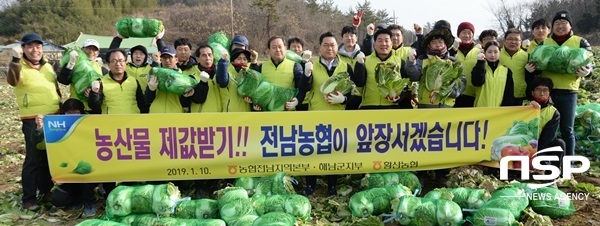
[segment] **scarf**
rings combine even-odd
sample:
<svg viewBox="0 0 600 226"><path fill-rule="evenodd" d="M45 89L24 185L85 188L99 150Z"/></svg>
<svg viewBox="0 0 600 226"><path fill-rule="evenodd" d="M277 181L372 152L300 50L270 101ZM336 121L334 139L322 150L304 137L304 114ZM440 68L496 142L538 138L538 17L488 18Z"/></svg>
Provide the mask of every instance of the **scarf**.
<svg viewBox="0 0 600 226"><path fill-rule="evenodd" d="M429 48L428 47L427 52L428 55L437 56L443 59L444 58L446 57L447 53L447 48L444 48L440 50L433 50Z"/></svg>

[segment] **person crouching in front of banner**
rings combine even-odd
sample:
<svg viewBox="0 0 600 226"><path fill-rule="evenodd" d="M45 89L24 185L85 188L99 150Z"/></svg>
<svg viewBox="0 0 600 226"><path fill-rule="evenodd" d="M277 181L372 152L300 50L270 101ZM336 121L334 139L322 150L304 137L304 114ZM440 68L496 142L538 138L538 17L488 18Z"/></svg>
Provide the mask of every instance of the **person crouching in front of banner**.
<svg viewBox="0 0 600 226"><path fill-rule="evenodd" d="M55 206L60 208L69 207L72 209L77 210L84 209L84 216L93 216L96 214L94 189L97 184L93 183L64 183L55 188L52 194L51 203ZM60 108L60 114L69 115L74 115L85 114L85 106L80 100L72 98L65 101ZM35 121L37 126L34 135L37 143L44 142L43 122L44 116L41 114L37 116Z"/></svg>
<svg viewBox="0 0 600 226"><path fill-rule="evenodd" d="M538 151L548 148L558 146L564 151L566 147L565 141L557 137L556 133L557 133L560 123L560 114L554 106L554 104L550 96L554 86L552 80L548 78L537 78L532 81L528 88L529 96L529 102L524 104L540 109L540 127L538 131ZM565 152L547 152L540 155L556 155L559 157L559 161L552 161L549 163L561 169L562 169L562 159L565 153Z"/></svg>
<svg viewBox="0 0 600 226"><path fill-rule="evenodd" d="M35 117L39 114L54 114L59 112L60 96L55 72L52 66L44 59L43 52L43 42L40 36L34 33L23 35L21 46L13 47L12 51L13 57L10 63L6 80L8 84L14 87L14 91L19 109L19 113L22 124L22 129L25 140L25 157L21 174L23 195L22 196L22 208L33 211L39 210L40 206L35 202L38 190L42 198L49 197L50 191L53 186L50 175L46 150L39 150L37 149L32 135L36 127L35 122Z"/></svg>
<svg viewBox="0 0 600 226"><path fill-rule="evenodd" d="M358 109L361 101L361 96L351 94L353 93L343 94L336 90L328 94L322 93L320 88L330 77L342 73L348 73L352 81L357 86L364 86L365 82L364 68L354 72L351 65L341 60L338 55L338 44L334 34L330 32L326 32L320 36L319 40L321 56L313 62L309 61L305 65L304 75L301 80L300 91L310 93L308 104L308 111L339 111L347 109ZM337 175L327 175L328 195L336 195L337 191L336 187L337 181ZM306 179L306 186L304 194L311 195L316 187L316 176L308 176ZM358 62L355 67L362 68L362 62ZM354 94L358 94L357 90Z"/></svg>
<svg viewBox="0 0 600 226"><path fill-rule="evenodd" d="M474 107L488 107L511 106L515 105L514 88L513 84L512 71L507 67L499 63L500 45L497 41L489 41L484 47L483 52L479 53L477 57L477 62L471 73L471 78L473 86L480 87L479 92L476 96L474 103Z"/></svg>

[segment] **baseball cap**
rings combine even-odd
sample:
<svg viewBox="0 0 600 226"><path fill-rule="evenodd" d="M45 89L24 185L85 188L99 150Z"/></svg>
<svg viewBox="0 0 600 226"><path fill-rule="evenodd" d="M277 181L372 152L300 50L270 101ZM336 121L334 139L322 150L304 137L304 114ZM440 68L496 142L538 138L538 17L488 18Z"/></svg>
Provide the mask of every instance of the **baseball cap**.
<svg viewBox="0 0 600 226"><path fill-rule="evenodd" d="M84 48L89 46L93 46L97 48L98 49L100 49L99 44L96 40L92 39L89 39L85 40L82 47Z"/></svg>
<svg viewBox="0 0 600 226"><path fill-rule="evenodd" d="M43 41L39 35L35 33L30 33L23 36L21 42L22 40L22 45L24 45L28 44L32 42L38 42L43 44Z"/></svg>
<svg viewBox="0 0 600 226"><path fill-rule="evenodd" d="M160 52L161 52L161 56L165 54L167 54L173 56L173 57L176 56L176 51L174 47L172 46L167 45L162 48Z"/></svg>

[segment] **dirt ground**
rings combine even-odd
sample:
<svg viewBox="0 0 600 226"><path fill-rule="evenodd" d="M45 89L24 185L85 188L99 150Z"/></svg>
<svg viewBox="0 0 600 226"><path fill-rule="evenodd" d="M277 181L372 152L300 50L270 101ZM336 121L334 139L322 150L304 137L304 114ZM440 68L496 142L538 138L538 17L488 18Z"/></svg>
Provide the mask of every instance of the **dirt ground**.
<svg viewBox="0 0 600 226"><path fill-rule="evenodd" d="M43 210L36 213L22 210L20 206L21 184L20 173L25 151L16 105L12 88L7 85L4 78L0 78L0 170L1 174L0 179L0 225L74 225L86 218L81 218L81 211L68 210L64 211L54 208L50 205L45 205ZM574 214L564 218L552 220L554 225L576 226L585 225L600 225L600 201L589 196L586 200L575 200L574 204L577 210ZM423 173L419 173L420 179L425 182L423 194L435 188L444 187L446 178L442 176L432 178ZM579 182L590 183L600 188L600 178L582 175L575 175L575 179ZM320 185L314 195L318 197L326 197L324 183ZM98 216L103 214L103 199L97 202ZM569 188L562 188L566 192L576 192ZM313 203L313 209L318 208L319 203ZM296 189L301 192L300 186ZM389 222L387 225L396 225Z"/></svg>

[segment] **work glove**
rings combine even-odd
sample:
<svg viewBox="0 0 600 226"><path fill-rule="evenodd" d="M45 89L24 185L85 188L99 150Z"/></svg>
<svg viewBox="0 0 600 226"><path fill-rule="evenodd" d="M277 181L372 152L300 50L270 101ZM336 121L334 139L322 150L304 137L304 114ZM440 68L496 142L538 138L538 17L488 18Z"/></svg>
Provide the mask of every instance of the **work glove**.
<svg viewBox="0 0 600 226"><path fill-rule="evenodd" d="M313 63L311 62L307 62L305 65L304 71L304 75L307 77L310 77L312 74L313 67Z"/></svg>
<svg viewBox="0 0 600 226"><path fill-rule="evenodd" d="M394 97L390 97L389 95L385 97L387 98L386 99L391 102L394 103L398 101L400 97L399 95Z"/></svg>
<svg viewBox="0 0 600 226"><path fill-rule="evenodd" d="M199 76L201 81L205 83L207 83L210 77L211 76L207 73L203 71L202 71Z"/></svg>
<svg viewBox="0 0 600 226"><path fill-rule="evenodd" d="M78 55L77 51L71 51L69 54L69 61L67 65L67 68L70 70L72 70L74 67L76 63Z"/></svg>
<svg viewBox="0 0 600 226"><path fill-rule="evenodd" d="M308 62L312 56L312 52L310 50L306 50L302 52L302 61L304 62Z"/></svg>
<svg viewBox="0 0 600 226"><path fill-rule="evenodd" d="M257 51L253 50L250 50L251 56L251 63L257 63L258 55L259 55Z"/></svg>
<svg viewBox="0 0 600 226"><path fill-rule="evenodd" d="M353 26L358 27L360 25L362 16L363 16L363 12L361 11L357 11L357 13L353 18Z"/></svg>
<svg viewBox="0 0 600 226"><path fill-rule="evenodd" d="M293 97L295 98L293 98L288 102L286 102L286 110L291 111L291 110L295 110L295 109L298 104L298 102L297 98Z"/></svg>
<svg viewBox="0 0 600 226"><path fill-rule="evenodd" d="M461 41L460 38L455 38L454 42L452 46L452 50L453 49L456 51L458 51L459 47Z"/></svg>
<svg viewBox="0 0 600 226"><path fill-rule="evenodd" d="M363 64L365 63L365 59L366 59L365 55L361 50L357 55L356 57L357 61L357 63Z"/></svg>
<svg viewBox="0 0 600 226"><path fill-rule="evenodd" d="M98 93L100 88L100 81L98 80L96 80L92 82L91 85L91 90L96 93Z"/></svg>
<svg viewBox="0 0 600 226"><path fill-rule="evenodd" d="M262 111L262 107L259 105L253 104L253 110L258 111Z"/></svg>
<svg viewBox="0 0 600 226"><path fill-rule="evenodd" d="M481 53L478 53L477 58L478 62L479 61L487 59L485 58L485 54L483 52L479 52Z"/></svg>
<svg viewBox="0 0 600 226"><path fill-rule="evenodd" d="M329 94L327 97L327 102L330 104L341 104L345 102L346 100L346 96L345 96L341 93L339 91L335 90L334 92L330 93Z"/></svg>
<svg viewBox="0 0 600 226"><path fill-rule="evenodd" d="M149 80L148 78L148 82L147 86L149 90L150 89L152 91L156 91L156 90L158 87L158 81L157 76L151 76Z"/></svg>
<svg viewBox="0 0 600 226"><path fill-rule="evenodd" d="M371 36L374 34L375 25L372 23L368 25L367 28L367 33L370 37Z"/></svg>
<svg viewBox="0 0 600 226"><path fill-rule="evenodd" d="M411 61L415 61L416 59L417 53L415 48L411 48L408 53L408 60Z"/></svg>
<svg viewBox="0 0 600 226"><path fill-rule="evenodd" d="M585 65L587 66L583 66L576 70L576 75L580 77L584 77L588 75L588 73L589 75L592 69L590 65Z"/></svg>
<svg viewBox="0 0 600 226"><path fill-rule="evenodd" d="M421 25L414 23L413 26L415 33L415 34L420 35L418 34L423 34L423 30Z"/></svg>
<svg viewBox="0 0 600 226"><path fill-rule="evenodd" d="M522 48L524 49L528 49L530 47L531 41L528 39L526 39L522 41Z"/></svg>
<svg viewBox="0 0 600 226"><path fill-rule="evenodd" d="M528 62L525 66L525 68L528 72L533 73L536 69L537 68L535 63L531 62Z"/></svg>
<svg viewBox="0 0 600 226"><path fill-rule="evenodd" d="M194 92L195 92L194 89L190 89L184 93L183 96L184 97L189 97L193 96Z"/></svg>
<svg viewBox="0 0 600 226"><path fill-rule="evenodd" d="M22 57L23 53L22 47L20 46L16 46L12 47L12 55L14 58L18 58L20 59Z"/></svg>
<svg viewBox="0 0 600 226"><path fill-rule="evenodd" d="M159 51L155 52L155 53L151 55L152 61L158 63L159 65L161 61L160 56L161 55L160 51Z"/></svg>
<svg viewBox="0 0 600 226"><path fill-rule="evenodd" d="M245 98L244 96L244 101L248 103L253 103L252 99L250 97L246 96Z"/></svg>
<svg viewBox="0 0 600 226"><path fill-rule="evenodd" d="M165 33L165 29L164 28L154 37L158 40L159 39L162 39Z"/></svg>

